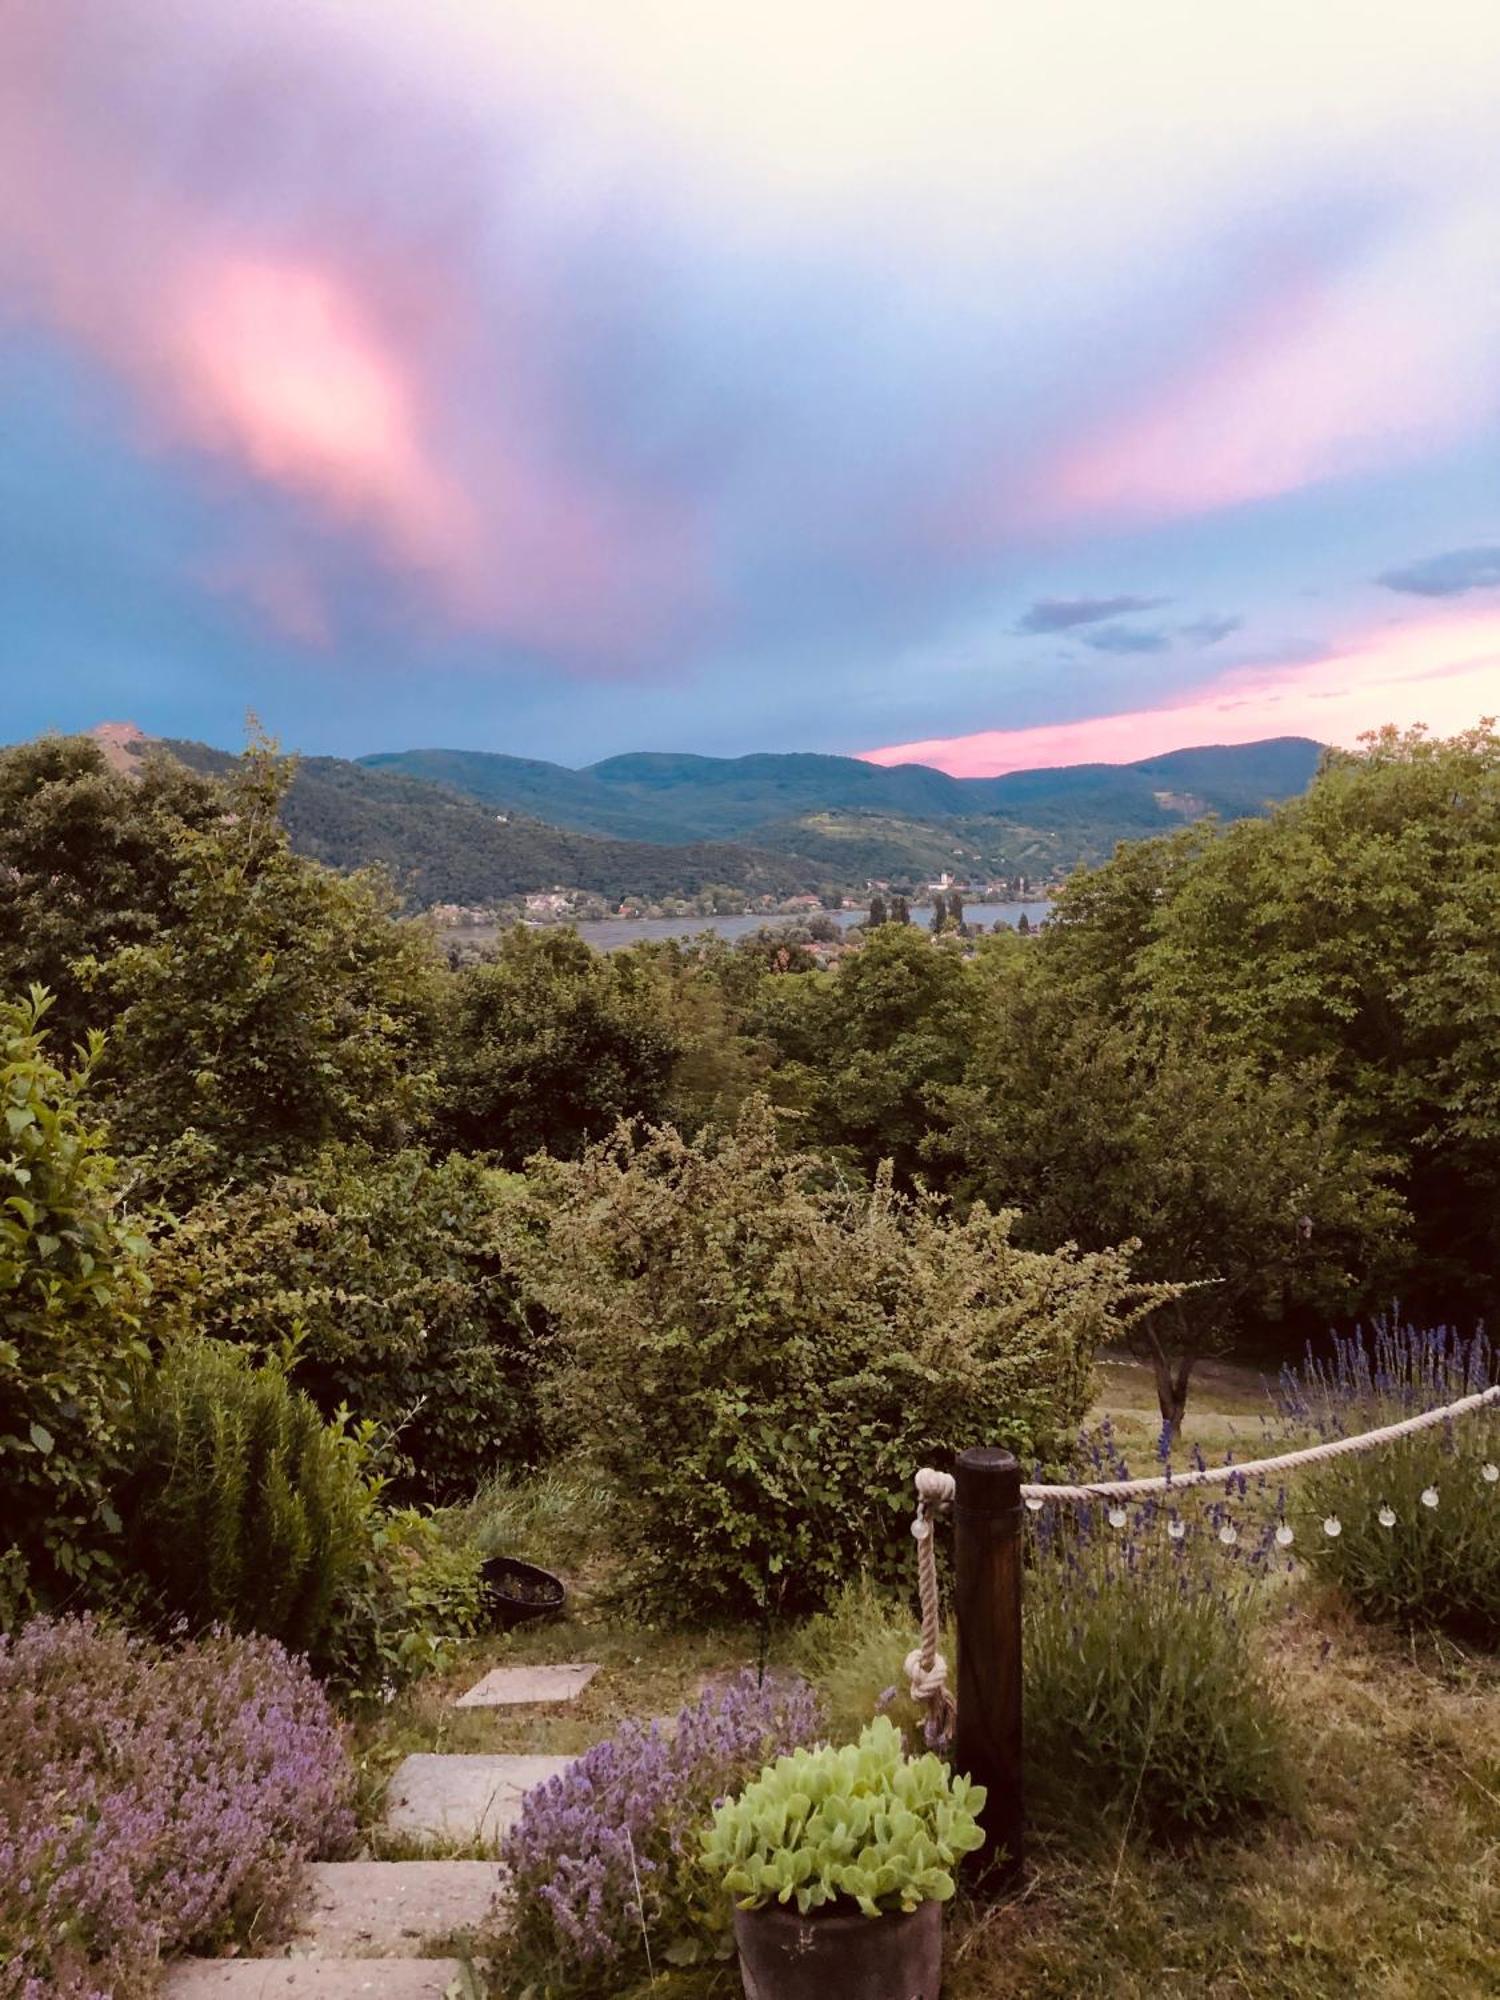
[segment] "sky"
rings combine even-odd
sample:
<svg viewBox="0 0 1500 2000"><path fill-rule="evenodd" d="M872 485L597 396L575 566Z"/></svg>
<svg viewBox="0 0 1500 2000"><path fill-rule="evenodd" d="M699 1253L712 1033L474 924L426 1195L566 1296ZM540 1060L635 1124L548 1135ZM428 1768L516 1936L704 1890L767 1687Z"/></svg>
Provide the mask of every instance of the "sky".
<svg viewBox="0 0 1500 2000"><path fill-rule="evenodd" d="M1491 0L922 0L108 0L4 0L0 7L0 741L112 719L233 746L250 711L288 747L335 754L453 745L581 764L626 750L847 752L975 774L1299 733L1342 744L1387 721L1453 731L1500 710L1500 11Z"/></svg>

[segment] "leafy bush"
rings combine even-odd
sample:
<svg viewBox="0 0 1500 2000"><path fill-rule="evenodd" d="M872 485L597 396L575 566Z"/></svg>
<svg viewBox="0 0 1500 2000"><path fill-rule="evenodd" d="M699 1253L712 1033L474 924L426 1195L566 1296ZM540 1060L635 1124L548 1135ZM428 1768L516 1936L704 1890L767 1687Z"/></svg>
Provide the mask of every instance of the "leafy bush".
<svg viewBox="0 0 1500 2000"><path fill-rule="evenodd" d="M426 1673L446 1670L458 1645L481 1628L487 1609L482 1577L483 1551L443 1518L412 1508L384 1510L372 1506L356 1560L346 1573L314 1662L335 1687L348 1695L383 1698Z"/></svg>
<svg viewBox="0 0 1500 2000"><path fill-rule="evenodd" d="M874 1189L829 1188L823 1163L780 1150L769 1108L753 1100L731 1135L708 1134L689 1144L669 1129L619 1135L575 1163L535 1162L527 1187L531 1230L516 1233L517 1265L556 1324L563 1357L555 1394L621 1501L621 1529L637 1600L674 1618L792 1611L824 1603L853 1571L907 1575L912 1471L972 1443L1001 1442L1029 1453L1050 1451L1084 1412L1095 1347L1120 1333L1135 1304L1124 1253L1024 1252L1010 1241L1010 1218L978 1208L958 1223L932 1202L902 1199L883 1178Z"/></svg>
<svg viewBox="0 0 1500 2000"><path fill-rule="evenodd" d="M511 1992L532 1979L576 1995L614 1996L651 1962L687 1963L709 1954L724 1929L725 1915L700 1862L701 1831L716 1801L777 1755L818 1734L819 1716L815 1699L803 1683L759 1685L749 1673L683 1709L671 1728L632 1722L576 1760L566 1772L526 1794L519 1819L501 1848L509 1879L502 1949Z"/></svg>
<svg viewBox="0 0 1500 2000"><path fill-rule="evenodd" d="M212 1336L275 1352L294 1328L299 1336L293 1377L330 1417L342 1406L392 1432L385 1454L397 1495L440 1502L468 1497L487 1476L528 1463L542 1451L536 1403L542 1341L528 1324L507 1271L498 1176L459 1156L436 1162L411 1149L382 1159L352 1148L328 1150L296 1175L284 1175L198 1206L159 1245L155 1270L159 1292Z"/></svg>
<svg viewBox="0 0 1500 2000"><path fill-rule="evenodd" d="M351 1772L338 1724L308 1672L269 1640L216 1636L171 1653L84 1619L32 1622L11 1641L0 1636L0 1736L5 1744L6 1781L0 1793L0 1990L35 2000L133 2000L156 1990L160 1958L179 1950L216 1948L232 1940L275 1939L289 1924L306 1858L338 1853L352 1837Z"/></svg>
<svg viewBox="0 0 1500 2000"><path fill-rule="evenodd" d="M952 1871L961 1857L984 1844L976 1816L985 1803L986 1789L950 1772L935 1754L907 1757L900 1731L883 1715L866 1726L855 1744L798 1749L779 1758L737 1796L720 1803L703 1838L704 1864L744 1909L794 1901L803 1915L840 1900L851 1901L869 1917L951 1899L957 1888Z"/></svg>
<svg viewBox="0 0 1500 2000"><path fill-rule="evenodd" d="M328 1623L337 1595L358 1554L366 1509L361 1461L340 1430L326 1424L309 1398L291 1386L279 1360L256 1366L245 1351L219 1342L196 1340L168 1347L154 1368L142 1372L132 1415L130 1472L119 1492L131 1563L161 1609L199 1631L216 1624L275 1637L300 1653L312 1650Z"/></svg>
<svg viewBox="0 0 1500 2000"><path fill-rule="evenodd" d="M1039 1515L1024 1601L1024 1663L1028 1770L1036 1797L1064 1807L1119 1811L1166 1832L1211 1826L1242 1812L1267 1808L1283 1797L1287 1780L1286 1727L1280 1701L1268 1679L1257 1637L1264 1583L1278 1556L1271 1526L1252 1530L1232 1496L1188 1517L1157 1498L1126 1507L1076 1506ZM1085 1474L1087 1478L1125 1476L1122 1470Z"/></svg>
<svg viewBox="0 0 1500 2000"><path fill-rule="evenodd" d="M1299 1482L1303 1511L1301 1545L1314 1570L1332 1580L1366 1616L1409 1626L1439 1626L1492 1645L1500 1640L1500 1408L1493 1407L1382 1447L1313 1465ZM1500 1358L1483 1334L1464 1340L1447 1329L1422 1330L1398 1323L1379 1323L1367 1334L1335 1339L1329 1360L1308 1359L1301 1370L1283 1375L1283 1401L1289 1412L1327 1436L1355 1434L1457 1401L1494 1383ZM1324 1519L1338 1521L1336 1536L1323 1531Z"/></svg>
<svg viewBox="0 0 1500 2000"><path fill-rule="evenodd" d="M130 1365L145 1352L138 1331L147 1288L143 1267L144 1242L119 1213L114 1164L105 1152L102 1128L87 1117L88 1092L102 1045L96 1036L80 1064L65 1072L46 1053L43 1024L51 1002L37 987L26 1000L0 1009L0 1335L0 1626L69 1588L91 1581L106 1562L114 1521L107 1491L118 1462L118 1432Z"/></svg>

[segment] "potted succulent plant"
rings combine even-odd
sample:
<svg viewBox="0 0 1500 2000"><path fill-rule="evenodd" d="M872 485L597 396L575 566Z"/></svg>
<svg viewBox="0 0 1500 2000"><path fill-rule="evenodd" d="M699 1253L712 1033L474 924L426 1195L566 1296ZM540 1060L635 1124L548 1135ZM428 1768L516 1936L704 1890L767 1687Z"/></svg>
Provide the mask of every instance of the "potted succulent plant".
<svg viewBox="0 0 1500 2000"><path fill-rule="evenodd" d="M941 1972L941 1905L954 1894L954 1864L984 1841L976 1817L985 1802L984 1789L950 1773L936 1756L907 1757L899 1730L881 1716L851 1746L804 1749L778 1759L738 1795L721 1803L703 1840L705 1864L735 1899L734 1923L746 2000L938 2000Z"/></svg>

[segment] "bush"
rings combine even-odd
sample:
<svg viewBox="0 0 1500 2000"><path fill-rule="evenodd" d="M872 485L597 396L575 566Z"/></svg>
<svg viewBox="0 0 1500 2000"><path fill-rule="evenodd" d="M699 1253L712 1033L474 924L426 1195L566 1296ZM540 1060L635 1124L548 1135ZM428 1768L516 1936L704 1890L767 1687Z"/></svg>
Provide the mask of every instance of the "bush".
<svg viewBox="0 0 1500 2000"><path fill-rule="evenodd" d="M346 1575L314 1662L334 1687L349 1695L385 1698L426 1673L444 1671L451 1664L456 1647L482 1627L487 1607L482 1577L483 1551L443 1518L411 1508L386 1511L372 1508L357 1560Z"/></svg>
<svg viewBox="0 0 1500 2000"><path fill-rule="evenodd" d="M358 1555L366 1510L365 1483L358 1454L339 1430L326 1424L309 1398L291 1386L279 1360L256 1366L247 1352L219 1342L196 1340L167 1349L154 1369L142 1374L132 1417L131 1470L119 1493L132 1565L161 1609L198 1632L216 1623L277 1638L299 1653L312 1650L328 1624L337 1594Z"/></svg>
<svg viewBox="0 0 1500 2000"><path fill-rule="evenodd" d="M1024 1658L1028 1772L1035 1796L1064 1810L1115 1811L1165 1833L1211 1826L1280 1801L1287 1785L1286 1729L1280 1700L1267 1678L1257 1637L1264 1582L1277 1557L1270 1527L1225 1544L1220 1532L1241 1533L1233 1498L1186 1518L1167 1502L1151 1499L1130 1507L1071 1506L1039 1515L1025 1591Z"/></svg>
<svg viewBox="0 0 1500 2000"><path fill-rule="evenodd" d="M1382 1447L1313 1465L1300 1481L1302 1549L1315 1571L1333 1581L1366 1616L1407 1626L1441 1626L1489 1646L1500 1641L1500 1411L1493 1407ZM1396 1323L1379 1323L1369 1334L1335 1339L1330 1360L1308 1358L1302 1369L1283 1376L1283 1401L1289 1413L1314 1424L1326 1436L1354 1434L1455 1402L1488 1386L1497 1379L1497 1352L1482 1334L1466 1341L1445 1328L1427 1331ZM1325 1518L1339 1522L1336 1536L1324 1531Z"/></svg>
<svg viewBox="0 0 1500 2000"><path fill-rule="evenodd" d="M0 1005L0 1246L0 1623L9 1626L26 1610L93 1581L107 1562L115 1521L108 1490L118 1463L118 1433L130 1365L145 1353L138 1328L148 1288L142 1267L146 1244L119 1213L114 1164L105 1152L103 1130L86 1115L90 1081L102 1045L96 1037L78 1066L64 1071L46 1054L43 1024L51 1001L35 987L26 1001Z"/></svg>
<svg viewBox="0 0 1500 2000"><path fill-rule="evenodd" d="M701 1862L701 1833L716 1801L773 1758L818 1734L819 1708L804 1683L758 1685L749 1673L684 1709L670 1729L633 1722L585 1753L566 1772L530 1792L501 1852L509 1878L503 1950L508 1992L536 1979L546 1991L612 1997L651 1963L687 1963L711 1953L725 1929L726 1911Z"/></svg>
<svg viewBox="0 0 1500 2000"><path fill-rule="evenodd" d="M352 1837L351 1770L337 1723L310 1675L272 1641L218 1635L172 1654L84 1619L32 1622L14 1640L0 1639L0 1734L6 1745L6 1779L0 1794L0 1991L36 2000L134 2000L156 1990L160 1958L182 1949L213 1950L233 1941L276 1939L288 1926L307 1857L339 1853Z"/></svg>
<svg viewBox="0 0 1500 2000"><path fill-rule="evenodd" d="M1120 1333L1134 1304L1124 1253L1024 1252L1010 1242L1010 1218L978 1208L960 1224L932 1202L902 1199L884 1179L873 1189L828 1188L824 1163L780 1150L769 1108L753 1100L731 1135L706 1134L690 1145L669 1129L619 1135L575 1163L535 1162L527 1187L532 1230L517 1233L515 1254L527 1283L554 1320L564 1357L554 1393L621 1501L620 1528L637 1601L667 1617L743 1616L818 1607L859 1568L907 1577L913 1470L980 1441L1047 1453L1084 1413L1095 1347Z"/></svg>
<svg viewBox="0 0 1500 2000"><path fill-rule="evenodd" d="M212 1336L275 1352L294 1328L299 1335L293 1377L330 1417L342 1406L393 1434L385 1453L398 1497L442 1502L465 1498L497 1470L513 1470L538 1456L543 1445L536 1414L541 1340L526 1323L506 1268L499 1177L459 1155L437 1163L414 1150L379 1159L360 1149L330 1149L302 1171L197 1206L158 1247L157 1290Z"/></svg>

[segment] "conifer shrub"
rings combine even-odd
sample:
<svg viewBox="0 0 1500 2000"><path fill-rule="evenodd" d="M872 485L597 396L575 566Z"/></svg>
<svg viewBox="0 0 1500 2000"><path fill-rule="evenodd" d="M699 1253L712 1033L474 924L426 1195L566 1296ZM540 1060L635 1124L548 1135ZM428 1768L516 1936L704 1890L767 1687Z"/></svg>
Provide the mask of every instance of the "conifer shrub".
<svg viewBox="0 0 1500 2000"><path fill-rule="evenodd" d="M689 1144L670 1128L621 1133L575 1162L534 1161L526 1187L530 1227L516 1231L514 1257L527 1284L554 1321L561 1359L552 1393L615 1496L633 1596L653 1614L676 1619L790 1613L819 1607L862 1567L878 1579L907 1578L913 1473L923 1463L947 1464L964 1445L999 1442L1030 1456L1053 1452L1084 1415L1096 1347L1121 1333L1140 1302L1124 1253L1026 1252L1010 1241L1010 1217L977 1207L960 1222L934 1201L900 1197L883 1175L874 1188L829 1183L827 1162L781 1149L769 1107L753 1099L730 1134L708 1132Z"/></svg>
<svg viewBox="0 0 1500 2000"><path fill-rule="evenodd" d="M358 1560L369 1507L360 1457L340 1430L327 1424L309 1398L291 1385L280 1359L257 1364L246 1351L218 1342L197 1339L167 1348L154 1368L142 1372L132 1417L131 1472L119 1491L131 1565L155 1608L199 1631L214 1625L272 1636L298 1652L310 1651L328 1626L341 1588Z"/></svg>

